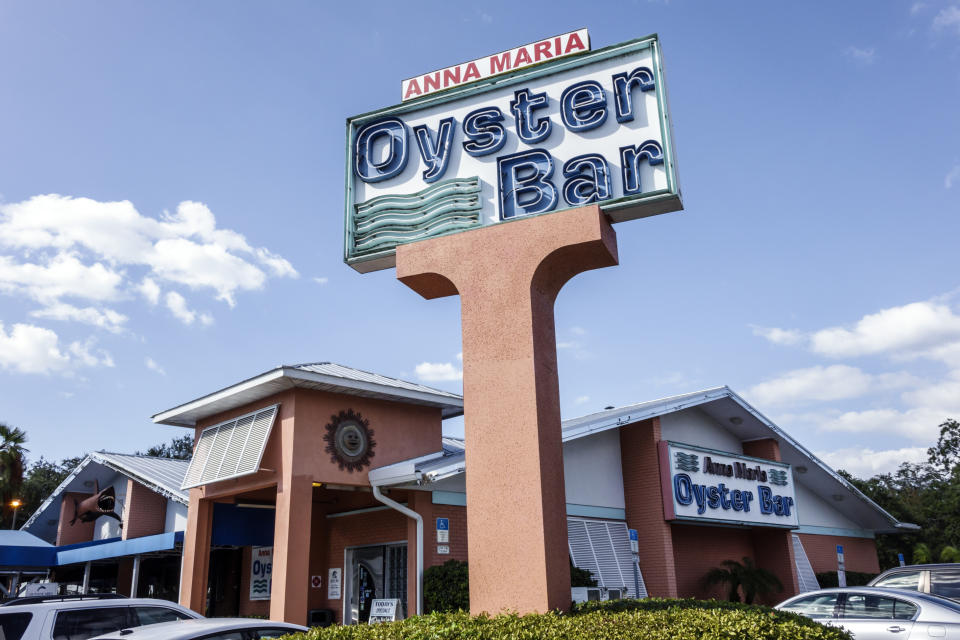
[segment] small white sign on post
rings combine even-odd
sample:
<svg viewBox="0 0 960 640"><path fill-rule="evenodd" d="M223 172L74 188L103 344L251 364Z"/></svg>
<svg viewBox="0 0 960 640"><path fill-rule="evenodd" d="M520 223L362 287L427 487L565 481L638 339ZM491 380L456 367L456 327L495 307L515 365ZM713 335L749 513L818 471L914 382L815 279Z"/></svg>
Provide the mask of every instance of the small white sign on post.
<svg viewBox="0 0 960 640"><path fill-rule="evenodd" d="M339 600L341 597L341 582L342 572L341 568L330 568L328 571L327 594L327 598L330 600Z"/></svg>
<svg viewBox="0 0 960 640"><path fill-rule="evenodd" d="M269 600L271 595L272 581L272 570L273 546L267 547L252 547L252 552L250 576L250 587L249 598L251 601L258 600Z"/></svg>
<svg viewBox="0 0 960 640"><path fill-rule="evenodd" d="M845 565L844 550L842 545L836 545L838 564L838 586L843 588L847 587L845 572Z"/></svg>
<svg viewBox="0 0 960 640"><path fill-rule="evenodd" d="M33 582L24 584L19 595L23 597L46 596L55 595L59 595L59 583L53 582Z"/></svg>
<svg viewBox="0 0 960 640"><path fill-rule="evenodd" d="M436 522L437 528L437 543L449 543L449 518L437 518Z"/></svg>
<svg viewBox="0 0 960 640"><path fill-rule="evenodd" d="M370 624L396 621L399 603L399 599L374 599L371 603L370 615L368 620Z"/></svg>
<svg viewBox="0 0 960 640"><path fill-rule="evenodd" d="M448 545L437 545L437 554L443 555L447 555L450 553L450 549Z"/></svg>

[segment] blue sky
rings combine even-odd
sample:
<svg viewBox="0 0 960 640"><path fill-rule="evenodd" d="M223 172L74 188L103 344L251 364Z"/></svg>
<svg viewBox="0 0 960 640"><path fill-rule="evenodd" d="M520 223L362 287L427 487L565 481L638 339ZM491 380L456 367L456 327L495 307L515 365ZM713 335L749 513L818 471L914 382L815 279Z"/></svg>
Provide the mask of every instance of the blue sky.
<svg viewBox="0 0 960 640"><path fill-rule="evenodd" d="M291 2L0 3L0 420L27 430L31 457L61 458L96 449L129 451L167 440L183 431L151 425L149 415L284 363L329 360L459 391L459 306L456 298L426 302L397 282L390 270L360 276L341 262L345 118L398 102L401 79L581 27L589 28L594 49L657 32L665 54L685 211L617 225L621 266L580 275L564 288L556 308L563 414L568 416L727 383L813 450L836 465L867 475L922 456L944 418L960 416L960 264L957 249L960 202L960 1L923 2L774 4L685 2L408 4Z"/></svg>

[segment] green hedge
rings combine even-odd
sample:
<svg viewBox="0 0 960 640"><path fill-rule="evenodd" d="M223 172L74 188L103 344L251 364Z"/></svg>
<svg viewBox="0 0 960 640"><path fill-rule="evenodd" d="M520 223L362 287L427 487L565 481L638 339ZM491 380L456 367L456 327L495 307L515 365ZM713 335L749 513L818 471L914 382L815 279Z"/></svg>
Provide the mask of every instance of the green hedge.
<svg viewBox="0 0 960 640"><path fill-rule="evenodd" d="M466 612L436 613L387 624L340 626L312 629L308 632L287 636L292 640L558 640L589 638L601 640L738 640L742 638L765 640L850 640L850 636L840 629L827 627L796 614L775 611L766 607L719 601L672 600L650 599L582 603L566 614L552 613L520 616L513 614L471 617Z"/></svg>
<svg viewBox="0 0 960 640"><path fill-rule="evenodd" d="M423 583L424 593L424 608L427 613L438 612L450 612L469 609L469 578L468 563L452 559L441 565L431 566L424 571Z"/></svg>

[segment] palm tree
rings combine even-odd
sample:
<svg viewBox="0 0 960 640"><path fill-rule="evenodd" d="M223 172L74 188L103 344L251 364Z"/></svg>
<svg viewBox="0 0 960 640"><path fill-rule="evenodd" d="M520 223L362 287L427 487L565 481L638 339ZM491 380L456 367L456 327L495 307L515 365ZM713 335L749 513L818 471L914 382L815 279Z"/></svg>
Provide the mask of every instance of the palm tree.
<svg viewBox="0 0 960 640"><path fill-rule="evenodd" d="M27 440L25 432L18 428L14 428L0 422L0 497L5 505L10 499L18 497L23 482L24 466L24 455L27 451L23 445Z"/></svg>
<svg viewBox="0 0 960 640"><path fill-rule="evenodd" d="M734 602L740 602L740 589L744 595L744 601L748 604L752 604L757 595L783 590L783 586L780 580L769 570L756 566L751 558L745 556L741 562L730 560L723 561L720 567L712 568L703 578L704 585L709 587L718 584L730 585L728 599Z"/></svg>

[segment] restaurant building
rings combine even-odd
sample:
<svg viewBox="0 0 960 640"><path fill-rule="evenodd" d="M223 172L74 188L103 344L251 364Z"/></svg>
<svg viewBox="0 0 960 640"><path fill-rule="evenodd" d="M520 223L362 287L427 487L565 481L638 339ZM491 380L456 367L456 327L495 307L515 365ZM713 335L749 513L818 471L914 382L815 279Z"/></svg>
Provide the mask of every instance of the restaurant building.
<svg viewBox="0 0 960 640"><path fill-rule="evenodd" d="M264 616L300 623L330 619L343 623L365 622L372 598L397 598L402 616L420 609L422 569L453 559L468 561L465 452L463 440L443 436L443 420L463 414L463 399L455 394L331 363L282 366L155 415L154 422L195 429L195 452L181 488L190 494L184 539L180 602L200 612ZM772 600L817 587L815 573L837 570L837 545L844 546L846 571L879 572L874 535L917 529L892 517L727 387L716 388L603 411L563 422L563 455L569 552L573 564L590 571L601 587L642 595L670 597L725 597L722 589L703 585L704 572L724 561L748 559L778 576L785 589ZM511 442L503 441L502 473L512 473ZM630 528L638 532L637 574L628 536Z"/></svg>

